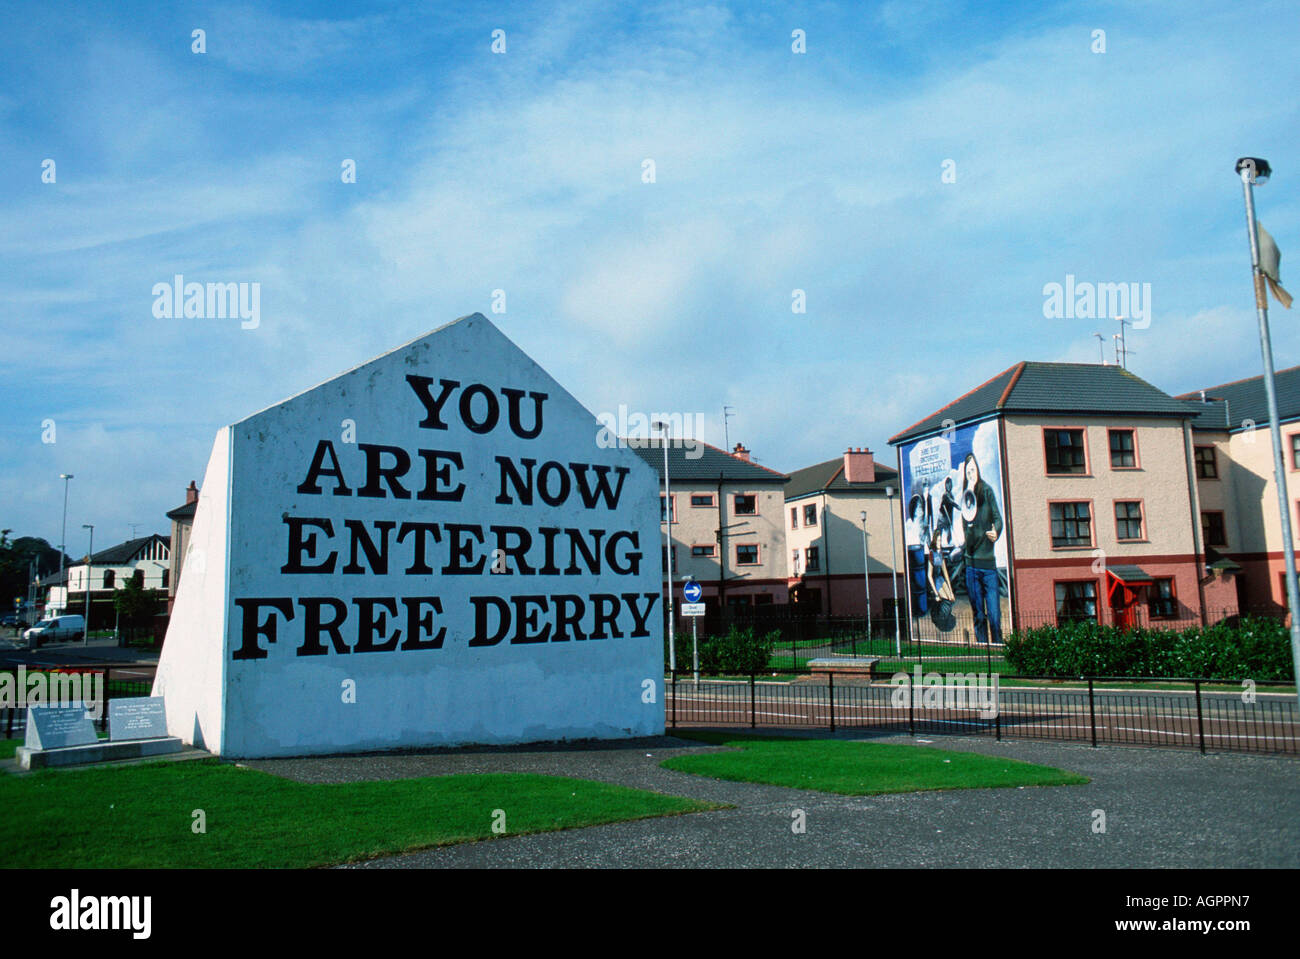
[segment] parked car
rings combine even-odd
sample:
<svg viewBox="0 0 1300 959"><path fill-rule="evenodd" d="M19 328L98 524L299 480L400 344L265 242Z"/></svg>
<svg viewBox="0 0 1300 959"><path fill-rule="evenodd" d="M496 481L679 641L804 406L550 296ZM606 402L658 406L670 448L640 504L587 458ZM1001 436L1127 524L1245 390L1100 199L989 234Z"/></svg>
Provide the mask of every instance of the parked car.
<svg viewBox="0 0 1300 959"><path fill-rule="evenodd" d="M69 639L82 639L85 635L85 618L80 615L62 615L57 617L39 621L23 633L23 638L27 640L29 647L36 646L50 642Z"/></svg>
<svg viewBox="0 0 1300 959"><path fill-rule="evenodd" d="M0 617L0 628L11 628L19 625L18 615L15 613L7 613Z"/></svg>

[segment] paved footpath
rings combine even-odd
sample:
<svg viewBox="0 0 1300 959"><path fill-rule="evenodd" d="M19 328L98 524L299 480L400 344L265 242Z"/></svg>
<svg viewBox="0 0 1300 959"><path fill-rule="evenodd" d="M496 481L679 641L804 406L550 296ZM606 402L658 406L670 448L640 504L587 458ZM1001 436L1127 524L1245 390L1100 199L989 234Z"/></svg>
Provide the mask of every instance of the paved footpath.
<svg viewBox="0 0 1300 959"><path fill-rule="evenodd" d="M1300 760L1235 754L1202 754L1192 751L985 740L956 737L876 737L872 741L922 744L1020 759L1077 771L1093 781L1083 786L965 790L858 797L707 779L658 767L664 758L711 749L668 736L614 744L508 748L249 762L249 766L308 782L333 782L449 774L513 771L572 776L733 804L731 809L457 845L357 864L343 868L772 867L1001 867L1005 868L1174 867L1300 867ZM806 833L796 835L791 829L795 808L806 812ZM1094 809L1106 812L1106 833L1093 833ZM838 738L864 738L859 731Z"/></svg>

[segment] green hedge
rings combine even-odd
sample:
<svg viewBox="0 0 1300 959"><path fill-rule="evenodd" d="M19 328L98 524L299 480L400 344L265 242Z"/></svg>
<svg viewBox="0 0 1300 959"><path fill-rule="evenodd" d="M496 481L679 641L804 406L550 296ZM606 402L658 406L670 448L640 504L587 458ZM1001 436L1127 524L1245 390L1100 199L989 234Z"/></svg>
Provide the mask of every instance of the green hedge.
<svg viewBox="0 0 1300 959"><path fill-rule="evenodd" d="M756 637L753 627L740 627L733 625L724 636L699 636L699 664L701 671L746 675L761 672L767 669L776 642L780 635L778 630ZM678 630L676 634L677 666L679 673L692 670L692 637L690 631ZM665 637L665 667L668 663L667 642Z"/></svg>
<svg viewBox="0 0 1300 959"><path fill-rule="evenodd" d="M1277 620L1247 617L1179 631L1143 628L1124 631L1090 621L1033 628L1007 637L1005 659L1018 675L1063 677L1094 676L1172 677L1293 681L1289 630Z"/></svg>

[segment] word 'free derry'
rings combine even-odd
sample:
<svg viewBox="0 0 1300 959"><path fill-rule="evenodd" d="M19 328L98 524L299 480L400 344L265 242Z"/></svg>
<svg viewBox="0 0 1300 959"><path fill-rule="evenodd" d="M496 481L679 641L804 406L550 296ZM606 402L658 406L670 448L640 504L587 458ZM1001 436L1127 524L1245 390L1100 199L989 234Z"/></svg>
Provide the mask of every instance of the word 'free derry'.
<svg viewBox="0 0 1300 959"><path fill-rule="evenodd" d="M60 705L65 707L82 702L93 719L98 720L103 714L104 673L28 671L26 666L20 665L15 673L0 673L0 708L23 709L29 706Z"/></svg>
<svg viewBox="0 0 1300 959"><path fill-rule="evenodd" d="M978 709L981 718L990 719L997 717L999 709L998 702L999 676L995 673L951 673L946 676L935 671L924 675L919 665L914 667L913 674L901 671L891 677L890 683L895 687L891 695L891 705L895 708L907 708L911 705L914 688L917 704L924 708L965 709Z"/></svg>

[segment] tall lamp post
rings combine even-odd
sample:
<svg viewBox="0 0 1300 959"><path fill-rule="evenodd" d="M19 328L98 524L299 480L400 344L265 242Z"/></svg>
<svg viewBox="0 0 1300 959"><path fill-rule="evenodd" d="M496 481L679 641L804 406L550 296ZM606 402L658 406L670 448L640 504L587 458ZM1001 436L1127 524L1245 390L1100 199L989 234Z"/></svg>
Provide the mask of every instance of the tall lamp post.
<svg viewBox="0 0 1300 959"><path fill-rule="evenodd" d="M1264 274L1261 270L1259 240L1253 198L1253 184L1266 182L1271 174L1270 164L1265 159L1244 157L1237 160L1235 168L1243 184L1262 359L1274 458L1274 467L1284 547L1283 551L1286 573L1286 589L1291 620L1291 646L1294 674L1300 678L1300 589L1297 585L1297 574L1280 430L1276 394L1273 359L1267 311L1267 292Z"/></svg>
<svg viewBox="0 0 1300 959"><path fill-rule="evenodd" d="M893 600L894 610L896 655L901 655L901 636L898 597L898 579L896 549L894 530L894 517L892 503L894 491L893 486L887 486L885 491L889 503L890 523L891 561L891 577L893 581Z"/></svg>
<svg viewBox="0 0 1300 959"><path fill-rule="evenodd" d="M90 530L89 545L89 550L86 567L85 598L85 610L83 630L83 646L88 645L88 640L90 621L91 575L93 571L93 540L94 524L83 524L83 528Z"/></svg>
<svg viewBox="0 0 1300 959"><path fill-rule="evenodd" d="M869 565L867 535L866 513L864 509L860 514L861 518L864 561L864 588L866 599L867 642L871 641L871 624L870 620L871 610L869 583Z"/></svg>
<svg viewBox="0 0 1300 959"><path fill-rule="evenodd" d="M665 554L670 672L675 674L676 668L673 587L671 527L672 521L672 507L669 489L669 468L668 457L669 423L657 419L651 426L663 433L664 470L664 493L663 514L665 526Z"/></svg>
<svg viewBox="0 0 1300 959"><path fill-rule="evenodd" d="M59 570L60 578L65 573L64 557L66 550L66 523L69 481L74 478L73 474L59 474L65 482L65 489L60 547ZM63 583L64 593L63 609L66 610L68 595L66 579Z"/></svg>

